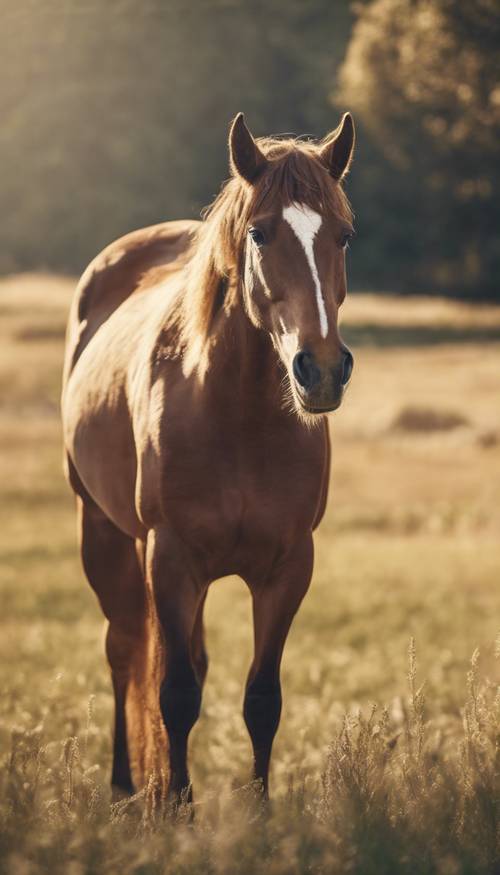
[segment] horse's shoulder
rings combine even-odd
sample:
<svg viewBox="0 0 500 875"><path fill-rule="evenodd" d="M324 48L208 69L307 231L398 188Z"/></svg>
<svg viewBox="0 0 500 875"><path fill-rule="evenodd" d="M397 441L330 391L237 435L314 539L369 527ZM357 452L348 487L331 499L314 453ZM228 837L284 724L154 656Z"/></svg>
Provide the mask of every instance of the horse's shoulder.
<svg viewBox="0 0 500 875"><path fill-rule="evenodd" d="M135 292L140 291L178 267L189 248L192 236L200 223L186 220L164 223L131 232L110 244L95 257L84 272L77 286L68 328L68 352L71 369L95 332L123 302Z"/></svg>

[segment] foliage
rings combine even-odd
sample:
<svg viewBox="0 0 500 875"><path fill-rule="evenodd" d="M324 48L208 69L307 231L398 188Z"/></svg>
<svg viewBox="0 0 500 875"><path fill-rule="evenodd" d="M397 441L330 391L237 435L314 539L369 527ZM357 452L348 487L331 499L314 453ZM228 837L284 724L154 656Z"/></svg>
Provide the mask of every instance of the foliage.
<svg viewBox="0 0 500 875"><path fill-rule="evenodd" d="M355 287L498 297L500 243L498 238L500 90L498 51L500 16L497 0L380 0L359 4L354 28L349 0L255 0L251 4L241 0L108 0L3 1L0 40L3 73L0 88L0 195L4 218L0 248L0 272L42 268L79 273L101 247L131 229L167 219L198 216L228 175L226 141L229 120L242 109L256 135L291 132L321 137L336 125L340 111L353 109L358 126L358 146L352 177L347 182L357 216L358 235L349 268Z"/></svg>
<svg viewBox="0 0 500 875"><path fill-rule="evenodd" d="M326 84L343 51L349 19L347 0L332 4L325 0L305 4L298 0L193 0L110 0L104 4L93 0L49 0L43 3L6 0L0 40L4 76L0 88L0 197L5 218L0 251L0 271L46 267L78 273L107 242L132 229L168 219L198 216L202 207L212 200L223 180L228 176L227 135L230 119L242 109L258 134L281 132L323 134L337 124L337 116L329 105Z"/></svg>
<svg viewBox="0 0 500 875"><path fill-rule="evenodd" d="M450 0L374 0L360 9L340 75L339 100L350 106L372 138L371 153L360 148L354 186L361 213L365 227L373 233L371 261L375 274L381 259L387 258L387 279L394 268L410 288L453 289L468 293L498 294L498 275L500 267L500 243L498 235L500 180L498 145L500 138L500 67L498 51L500 36L500 8L494 0L471 0L463 4Z"/></svg>

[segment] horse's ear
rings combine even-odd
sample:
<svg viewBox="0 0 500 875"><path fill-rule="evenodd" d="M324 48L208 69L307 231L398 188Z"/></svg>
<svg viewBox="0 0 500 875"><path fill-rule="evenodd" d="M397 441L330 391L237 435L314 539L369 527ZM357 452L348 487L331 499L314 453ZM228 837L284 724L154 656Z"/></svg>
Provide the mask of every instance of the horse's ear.
<svg viewBox="0 0 500 875"><path fill-rule="evenodd" d="M339 125L336 130L326 137L319 149L320 158L327 168L334 179L339 180L347 173L352 159L355 141L355 132L353 119L350 113L346 112L343 116Z"/></svg>
<svg viewBox="0 0 500 875"><path fill-rule="evenodd" d="M231 125L229 137L229 144L230 164L233 175L239 175L249 183L253 182L266 165L267 161L257 145L245 123L243 113L240 112L234 119Z"/></svg>

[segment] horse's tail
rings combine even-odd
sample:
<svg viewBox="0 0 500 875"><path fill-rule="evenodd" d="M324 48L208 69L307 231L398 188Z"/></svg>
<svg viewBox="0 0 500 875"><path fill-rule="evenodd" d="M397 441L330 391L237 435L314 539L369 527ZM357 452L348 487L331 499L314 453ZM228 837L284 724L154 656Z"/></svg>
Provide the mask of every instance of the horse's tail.
<svg viewBox="0 0 500 875"><path fill-rule="evenodd" d="M154 611L150 610L147 617L143 643L133 662L127 694L126 711L127 734L129 757L134 785L137 790L143 790L150 799L151 805L155 808L165 804L169 778L168 738L161 715L159 699L160 684L164 674L164 649Z"/></svg>

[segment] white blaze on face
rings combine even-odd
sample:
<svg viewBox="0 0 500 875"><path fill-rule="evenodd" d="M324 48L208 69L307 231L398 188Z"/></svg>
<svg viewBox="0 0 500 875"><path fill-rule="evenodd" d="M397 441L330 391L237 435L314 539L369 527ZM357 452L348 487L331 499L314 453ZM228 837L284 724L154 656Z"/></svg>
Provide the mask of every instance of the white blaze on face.
<svg viewBox="0 0 500 875"><path fill-rule="evenodd" d="M280 318L281 338L281 342L282 348L286 356L291 359L295 353L298 347L298 332L288 332L283 319Z"/></svg>
<svg viewBox="0 0 500 875"><path fill-rule="evenodd" d="M328 333L328 321L317 268L314 255L314 241L322 222L321 216L306 205L300 204L293 204L283 209L283 217L288 223L303 247L313 278L319 315L321 336L325 339Z"/></svg>

